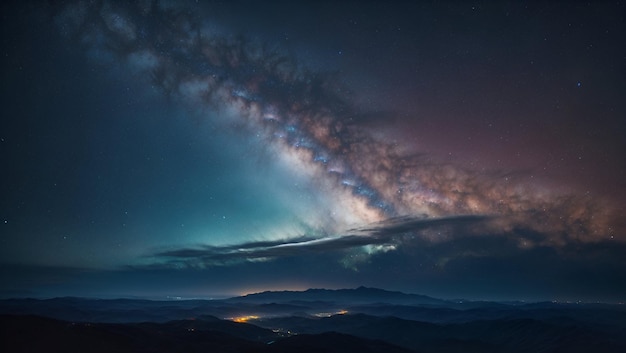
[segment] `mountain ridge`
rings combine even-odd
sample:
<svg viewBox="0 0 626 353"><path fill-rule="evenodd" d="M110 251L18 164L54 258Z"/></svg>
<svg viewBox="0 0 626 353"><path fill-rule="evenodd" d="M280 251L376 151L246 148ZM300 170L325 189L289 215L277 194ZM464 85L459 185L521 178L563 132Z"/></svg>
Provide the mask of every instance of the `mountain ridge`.
<svg viewBox="0 0 626 353"><path fill-rule="evenodd" d="M224 300L230 302L246 302L253 303L273 301L285 303L289 302L304 301L314 301L338 303L348 303L352 304L365 303L373 304L377 303L396 304L429 305L450 305L449 301L435 298L419 294L409 294L397 291L390 291L382 289L360 286L353 289L334 289L312 288L302 291L267 291L249 294L242 296L234 297Z"/></svg>
<svg viewBox="0 0 626 353"><path fill-rule="evenodd" d="M139 300L101 300L73 298L0 300L0 324L14 331L0 330L0 351L15 351L1 349L3 342L11 342L7 348L22 347L24 351L49 351L46 341L55 342L57 351L89 351L95 345L106 351L158 352L184 346L186 351L271 352L398 352L415 351L424 353L437 352L527 352L531 351L606 352L626 351L626 308L616 305L545 303L523 305L485 302L461 303L434 299L424 296L364 287L352 289L264 292L223 300L177 300L161 301ZM77 345L66 345L73 339Z"/></svg>

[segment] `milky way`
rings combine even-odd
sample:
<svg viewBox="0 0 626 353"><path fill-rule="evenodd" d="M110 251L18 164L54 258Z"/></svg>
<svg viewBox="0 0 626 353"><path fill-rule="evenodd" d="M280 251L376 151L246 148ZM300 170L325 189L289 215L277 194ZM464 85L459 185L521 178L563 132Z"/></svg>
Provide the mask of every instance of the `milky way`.
<svg viewBox="0 0 626 353"><path fill-rule="evenodd" d="M151 2L141 2L136 5L79 2L60 9L54 17L59 29L68 40L79 42L96 62L120 62L150 85L158 87L164 95L178 99L194 109L220 112L217 124L240 130L259 139L259 147L270 151L276 160L313 182L325 199L326 209L315 219L305 219L317 232L334 236L349 236L349 229L402 216L430 219L468 215L488 216L470 227L464 227L462 234L408 228L402 232L441 241L468 234L497 233L513 237L520 247L531 247L536 245L563 246L571 242L591 242L610 239L617 235L615 210L605 201L583 195L559 193L510 173L471 170L451 163L444 163L428 156L403 152L402 146L388 142L359 124L360 116L366 113L353 104L350 94L334 74L309 70L279 48L254 40L217 31L198 14L185 7L156 5ZM164 254L171 257L190 255L175 251ZM392 244L378 239L372 243Z"/></svg>
<svg viewBox="0 0 626 353"><path fill-rule="evenodd" d="M623 301L626 283L624 200L624 80L624 25L622 4L410 2L278 2L110 1L98 0L39 4L4 4L0 144L3 169L0 204L0 297L92 296L199 297L273 289L339 288L367 286L452 298Z"/></svg>

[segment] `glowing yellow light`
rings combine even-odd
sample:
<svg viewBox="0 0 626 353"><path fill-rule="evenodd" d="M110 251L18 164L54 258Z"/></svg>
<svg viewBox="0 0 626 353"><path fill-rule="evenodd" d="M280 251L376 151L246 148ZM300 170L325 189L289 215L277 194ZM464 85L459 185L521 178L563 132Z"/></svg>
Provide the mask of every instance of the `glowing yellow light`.
<svg viewBox="0 0 626 353"><path fill-rule="evenodd" d="M336 314L343 315L344 315L348 313L348 311L346 310L341 310Z"/></svg>
<svg viewBox="0 0 626 353"><path fill-rule="evenodd" d="M239 323L244 323L250 321L248 320L252 320L259 319L259 316L252 315L249 315L245 316L241 316L232 318L232 321Z"/></svg>

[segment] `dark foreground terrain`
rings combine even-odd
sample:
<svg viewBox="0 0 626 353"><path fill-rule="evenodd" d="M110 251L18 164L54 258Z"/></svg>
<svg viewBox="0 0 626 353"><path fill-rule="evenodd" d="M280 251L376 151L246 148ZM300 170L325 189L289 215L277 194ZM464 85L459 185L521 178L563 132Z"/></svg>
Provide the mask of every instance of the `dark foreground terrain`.
<svg viewBox="0 0 626 353"><path fill-rule="evenodd" d="M0 301L0 351L7 352L356 352L626 352L626 310L623 306L598 304L452 302L421 296L368 288L349 290L311 290L303 292L269 292L223 300L156 301L138 300L102 300L71 298L59 298L46 300L20 299Z"/></svg>

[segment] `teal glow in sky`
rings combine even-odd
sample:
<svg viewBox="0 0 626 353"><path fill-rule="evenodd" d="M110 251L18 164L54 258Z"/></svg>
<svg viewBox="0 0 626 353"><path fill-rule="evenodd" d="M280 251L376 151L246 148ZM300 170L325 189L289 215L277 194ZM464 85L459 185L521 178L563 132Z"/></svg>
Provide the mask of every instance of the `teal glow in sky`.
<svg viewBox="0 0 626 353"><path fill-rule="evenodd" d="M1 296L87 295L92 296L202 296L284 288L371 286L449 297L526 299L579 298L616 301L625 292L624 231L625 164L623 54L624 24L613 5L516 4L474 6L367 3L237 4L174 2L96 3L77 1L62 5L4 5L3 38L2 128L0 132L3 160L1 278L6 285Z"/></svg>

